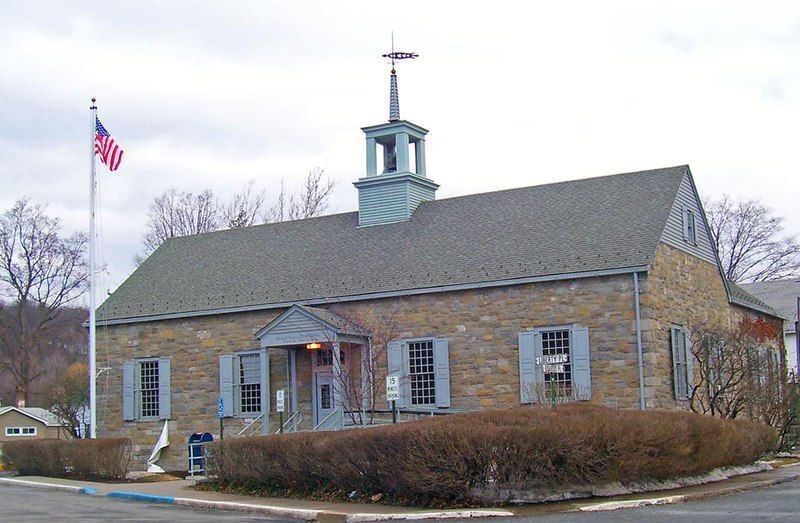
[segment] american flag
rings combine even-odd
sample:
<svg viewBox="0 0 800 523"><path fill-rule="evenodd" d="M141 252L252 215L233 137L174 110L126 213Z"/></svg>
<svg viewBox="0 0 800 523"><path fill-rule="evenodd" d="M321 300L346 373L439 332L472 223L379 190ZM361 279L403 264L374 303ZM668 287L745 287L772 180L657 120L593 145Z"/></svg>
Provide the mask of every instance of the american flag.
<svg viewBox="0 0 800 523"><path fill-rule="evenodd" d="M123 150L115 141L99 120L99 118L96 118L95 139L95 154L99 154L101 160L112 172L118 169L122 159L123 154Z"/></svg>

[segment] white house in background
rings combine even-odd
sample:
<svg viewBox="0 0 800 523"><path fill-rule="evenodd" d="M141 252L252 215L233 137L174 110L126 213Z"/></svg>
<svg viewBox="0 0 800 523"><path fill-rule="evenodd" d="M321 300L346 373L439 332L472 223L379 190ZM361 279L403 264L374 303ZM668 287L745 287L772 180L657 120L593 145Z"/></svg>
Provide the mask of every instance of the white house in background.
<svg viewBox="0 0 800 523"><path fill-rule="evenodd" d="M789 372L798 377L798 361L800 357L800 351L797 344L798 299L800 299L800 278L795 277L787 279L755 283L741 284L743 288L780 312L785 319L784 324L784 336L787 359L787 368Z"/></svg>

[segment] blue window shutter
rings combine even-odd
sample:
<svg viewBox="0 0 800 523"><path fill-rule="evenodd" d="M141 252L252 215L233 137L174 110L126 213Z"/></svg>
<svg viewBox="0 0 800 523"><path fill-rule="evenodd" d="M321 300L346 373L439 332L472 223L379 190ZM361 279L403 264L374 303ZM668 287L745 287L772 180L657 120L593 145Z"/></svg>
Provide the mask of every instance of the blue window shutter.
<svg viewBox="0 0 800 523"><path fill-rule="evenodd" d="M123 407L122 412L124 421L136 420L134 404L135 406L135 378L134 374L135 364L133 361L127 361L123 363Z"/></svg>
<svg viewBox="0 0 800 523"><path fill-rule="evenodd" d="M682 345L683 335L682 330L678 327L671 327L670 332L671 351L673 364L673 376L674 394L676 399L684 399L686 390L685 369L683 358L685 356L683 344Z"/></svg>
<svg viewBox="0 0 800 523"><path fill-rule="evenodd" d="M573 340L572 355L571 353L572 361L573 396L576 399L585 401L591 399L591 380L590 361L589 338L588 328L584 326L575 325L572 331Z"/></svg>
<svg viewBox="0 0 800 523"><path fill-rule="evenodd" d="M682 223L683 239L687 241L689 240L689 229L688 214L688 210L684 207L682 207L681 210Z"/></svg>
<svg viewBox="0 0 800 523"><path fill-rule="evenodd" d="M436 406L442 408L450 407L450 377L449 360L448 339L434 339L434 361Z"/></svg>
<svg viewBox="0 0 800 523"><path fill-rule="evenodd" d="M259 353L260 357L260 364L259 368L260 374L260 393L261 411L263 415L261 426L262 428L261 432L263 436L269 434L269 423L270 403L271 397L269 376L270 378L270 366L268 349L262 348Z"/></svg>
<svg viewBox="0 0 800 523"><path fill-rule="evenodd" d="M159 419L165 420L171 418L171 377L170 360L167 356L163 358L159 358L158 374L159 380L159 390L158 394L159 398Z"/></svg>
<svg viewBox="0 0 800 523"><path fill-rule="evenodd" d="M685 329L684 334L684 356L686 364L686 398L691 398L693 390L694 382L693 361L694 357L692 352L691 331Z"/></svg>
<svg viewBox="0 0 800 523"><path fill-rule="evenodd" d="M260 374L260 396L262 409L262 413L268 415L270 411L270 401L271 397L270 393L269 368L270 363L268 349L264 348L259 350L260 364L259 368Z"/></svg>
<svg viewBox="0 0 800 523"><path fill-rule="evenodd" d="M535 362L535 336L533 331L526 331L518 333L519 347L519 363L520 385L520 399L521 403L533 403L536 399L537 375L537 370Z"/></svg>
<svg viewBox="0 0 800 523"><path fill-rule="evenodd" d="M390 341L387 345L387 369L389 375L397 375L400 379L400 398L396 403L397 407L406 407L410 396L410 385L408 382L407 375L404 371L402 348L402 342L398 341ZM383 387L383 384L375 384L380 387Z"/></svg>
<svg viewBox="0 0 800 523"><path fill-rule="evenodd" d="M224 355L219 357L219 367L220 373L219 377L220 389L220 396L223 400L223 413L224 417L232 417L234 413L233 377L234 369L234 363L235 359L233 355Z"/></svg>

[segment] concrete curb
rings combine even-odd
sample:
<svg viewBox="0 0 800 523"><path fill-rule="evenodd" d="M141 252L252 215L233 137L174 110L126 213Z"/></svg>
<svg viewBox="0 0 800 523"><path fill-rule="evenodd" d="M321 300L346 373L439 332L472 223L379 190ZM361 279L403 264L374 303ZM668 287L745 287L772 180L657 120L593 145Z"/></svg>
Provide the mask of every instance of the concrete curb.
<svg viewBox="0 0 800 523"><path fill-rule="evenodd" d="M733 494L757 489L796 480L800 477L800 470L798 473L790 476L768 480L757 481L742 485L710 491L703 492L643 499L602 502L577 508L580 511L590 512L599 511L607 511L628 508L634 508L659 505L682 503Z"/></svg>
<svg viewBox="0 0 800 523"><path fill-rule="evenodd" d="M0 478L0 483L22 486L26 486L51 490L57 490L90 495L96 494L96 490L93 488L68 485L55 484L10 478Z"/></svg>
<svg viewBox="0 0 800 523"><path fill-rule="evenodd" d="M495 517L514 517L515 513L505 510L469 509L464 510L442 511L411 513L360 513L348 515L346 519L346 523L361 523L381 521L406 520L439 519Z"/></svg>
<svg viewBox="0 0 800 523"><path fill-rule="evenodd" d="M309 521L316 521L322 519L344 521L346 518L346 514L321 510L299 509L266 505L224 501L218 501L202 500L191 498L174 498L174 504L178 505L204 509L238 511L257 513L263 515L291 519Z"/></svg>

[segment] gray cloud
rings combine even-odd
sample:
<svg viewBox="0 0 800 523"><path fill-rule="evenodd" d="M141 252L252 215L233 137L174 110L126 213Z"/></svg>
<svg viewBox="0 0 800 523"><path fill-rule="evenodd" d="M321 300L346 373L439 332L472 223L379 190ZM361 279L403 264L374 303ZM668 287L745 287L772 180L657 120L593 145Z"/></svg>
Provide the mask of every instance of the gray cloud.
<svg viewBox="0 0 800 523"><path fill-rule="evenodd" d="M399 49L419 51L420 60L399 65L402 115L430 129L428 150L429 174L442 185L440 197L690 162L703 195L729 194L759 198L786 217L789 231L800 232L794 194L800 191L795 141L800 72L795 65L800 39L800 8L793 2L666 5L662 2L561 5L502 2L484 8L462 2L406 2L402 9L373 2L189 2L18 2L5 4L0 26L0 110L0 209L24 195L49 205L68 230L86 229L89 97L99 97L101 119L127 150L121 171L113 175L100 168L104 260L109 264L106 286L114 289L132 269L151 197L170 187L188 190L207 187L228 195L251 178L273 191L283 177L291 187L311 168L321 165L340 182L332 201L339 212L356 208L355 190L349 184L363 174L363 140L359 127L384 121L387 111L388 67L379 55L387 50L389 31L395 28Z"/></svg>

